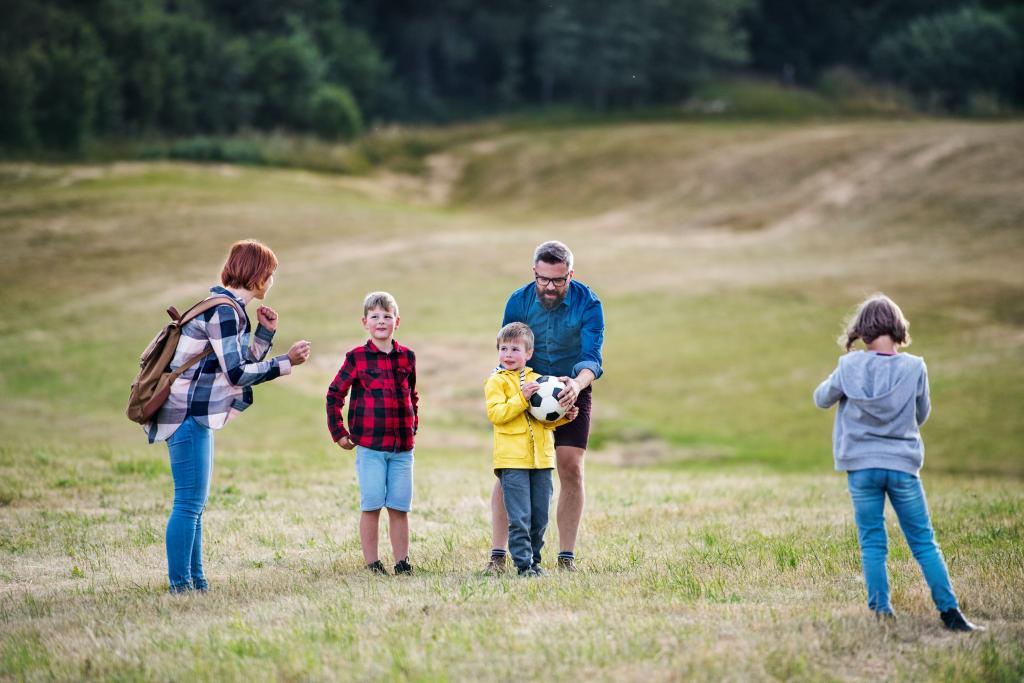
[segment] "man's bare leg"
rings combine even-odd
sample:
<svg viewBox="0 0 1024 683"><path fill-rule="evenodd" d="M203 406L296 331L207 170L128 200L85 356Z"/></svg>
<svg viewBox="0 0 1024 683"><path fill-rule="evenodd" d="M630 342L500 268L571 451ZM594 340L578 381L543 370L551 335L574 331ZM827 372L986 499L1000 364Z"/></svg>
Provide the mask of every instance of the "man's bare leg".
<svg viewBox="0 0 1024 683"><path fill-rule="evenodd" d="M491 504L492 520L492 549L506 549L508 542L508 521L507 512L504 504L503 493L500 482L496 479L492 493Z"/></svg>
<svg viewBox="0 0 1024 683"><path fill-rule="evenodd" d="M556 513L559 536L560 552L574 552L585 501L584 476L584 461L585 449L569 446L557 446L556 451L556 459L560 490Z"/></svg>

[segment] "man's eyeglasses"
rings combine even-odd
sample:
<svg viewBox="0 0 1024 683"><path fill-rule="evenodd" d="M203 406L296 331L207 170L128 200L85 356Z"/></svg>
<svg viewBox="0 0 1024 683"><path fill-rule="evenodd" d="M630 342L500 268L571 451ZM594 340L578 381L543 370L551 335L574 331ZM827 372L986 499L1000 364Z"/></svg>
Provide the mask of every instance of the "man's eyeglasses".
<svg viewBox="0 0 1024 683"><path fill-rule="evenodd" d="M551 278L544 277L537 275L535 278L537 284L543 287L553 284L557 287L564 286L568 280L567 276L563 277Z"/></svg>

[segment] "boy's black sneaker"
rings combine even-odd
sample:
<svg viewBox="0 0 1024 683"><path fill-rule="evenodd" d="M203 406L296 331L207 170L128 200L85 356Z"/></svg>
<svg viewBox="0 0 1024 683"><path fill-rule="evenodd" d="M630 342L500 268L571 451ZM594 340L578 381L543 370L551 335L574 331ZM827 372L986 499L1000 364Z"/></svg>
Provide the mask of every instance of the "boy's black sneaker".
<svg viewBox="0 0 1024 683"><path fill-rule="evenodd" d="M519 577L527 577L534 578L540 576L531 566L526 568L521 568L517 570Z"/></svg>
<svg viewBox="0 0 1024 683"><path fill-rule="evenodd" d="M985 631L986 627L974 624L967 620L958 608L953 608L940 613L941 620L946 628L951 631L960 632Z"/></svg>
<svg viewBox="0 0 1024 683"><path fill-rule="evenodd" d="M375 574L387 576L388 572L380 560L374 562L366 565L366 569Z"/></svg>
<svg viewBox="0 0 1024 683"><path fill-rule="evenodd" d="M531 565L531 569L537 577L542 577L549 576L549 573L544 569L543 569L539 563Z"/></svg>
<svg viewBox="0 0 1024 683"><path fill-rule="evenodd" d="M406 557L406 559L400 561L394 565L394 575L413 575L413 568Z"/></svg>

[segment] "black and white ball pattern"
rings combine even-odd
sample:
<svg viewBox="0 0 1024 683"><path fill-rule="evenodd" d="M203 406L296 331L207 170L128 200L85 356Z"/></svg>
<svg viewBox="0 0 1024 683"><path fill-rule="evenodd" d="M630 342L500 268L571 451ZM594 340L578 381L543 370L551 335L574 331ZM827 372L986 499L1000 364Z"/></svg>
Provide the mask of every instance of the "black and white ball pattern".
<svg viewBox="0 0 1024 683"><path fill-rule="evenodd" d="M529 398L529 411L534 418L546 422L554 422L563 416L567 410L558 403L558 398L566 386L555 377L551 376L541 376L536 380L541 388Z"/></svg>

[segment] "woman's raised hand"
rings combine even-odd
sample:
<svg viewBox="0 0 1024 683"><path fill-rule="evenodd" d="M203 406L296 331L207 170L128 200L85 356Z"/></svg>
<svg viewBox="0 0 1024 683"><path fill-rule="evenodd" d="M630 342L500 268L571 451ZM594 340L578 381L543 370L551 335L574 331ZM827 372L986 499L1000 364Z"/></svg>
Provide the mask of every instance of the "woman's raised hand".
<svg viewBox="0 0 1024 683"><path fill-rule="evenodd" d="M292 365L299 365L305 362L309 357L311 351L309 342L305 340L301 340L294 343L288 352L288 357Z"/></svg>
<svg viewBox="0 0 1024 683"><path fill-rule="evenodd" d="M268 330L271 331L276 331L278 316L276 312L270 307L261 305L257 309L257 313L258 323Z"/></svg>

